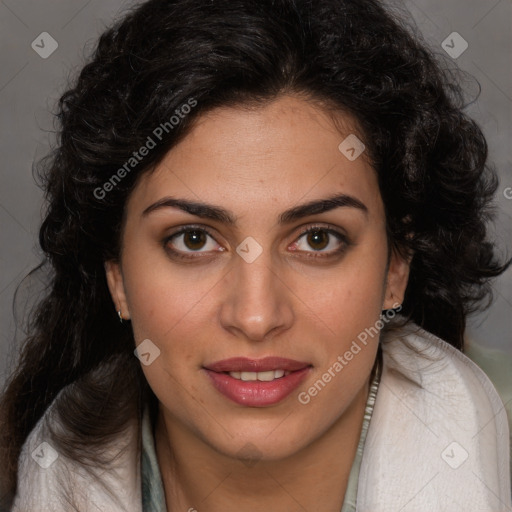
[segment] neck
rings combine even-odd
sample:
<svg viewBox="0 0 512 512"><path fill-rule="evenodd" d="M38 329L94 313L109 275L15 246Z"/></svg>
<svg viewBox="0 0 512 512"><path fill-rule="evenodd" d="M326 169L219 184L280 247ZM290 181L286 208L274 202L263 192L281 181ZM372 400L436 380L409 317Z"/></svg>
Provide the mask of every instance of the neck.
<svg viewBox="0 0 512 512"><path fill-rule="evenodd" d="M232 509L235 502L238 509L259 512L271 510L286 510L290 512L302 512L306 510L320 510L328 512L339 512L343 503L351 467L354 460L360 435L369 388L368 380L350 405L331 427L318 438L301 450L283 460L240 460L221 454L205 443L184 425L164 413L160 404L155 432L155 439L158 462L162 476L168 510L197 510L201 512L219 512Z"/></svg>

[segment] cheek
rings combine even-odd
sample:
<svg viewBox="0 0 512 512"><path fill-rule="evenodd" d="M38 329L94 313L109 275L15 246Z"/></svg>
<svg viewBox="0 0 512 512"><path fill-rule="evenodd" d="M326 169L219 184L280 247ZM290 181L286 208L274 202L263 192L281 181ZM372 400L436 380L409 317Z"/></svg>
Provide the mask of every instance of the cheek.
<svg viewBox="0 0 512 512"><path fill-rule="evenodd" d="M330 425L343 414L363 388L374 364L378 348L379 336L378 326L381 313L384 284L385 261L373 254L369 253L365 257L361 254L356 258L348 259L330 283L329 293L317 287L311 299L314 304L318 327L324 335L318 335L318 353L322 355L314 376L307 386L301 388L297 396L298 402L312 413L304 423L314 428L317 423L316 417L322 417L322 425Z"/></svg>
<svg viewBox="0 0 512 512"><path fill-rule="evenodd" d="M305 303L312 308L319 320L318 325L324 328L326 334L330 334L329 339L333 340L333 349L341 350L354 339L366 328L375 324L381 313L385 287L385 277L386 261L385 246L379 250L379 245L366 245L351 251L338 267L333 267L332 271L324 274L323 278L315 279L311 275L302 278L302 287L301 296L306 298Z"/></svg>
<svg viewBox="0 0 512 512"><path fill-rule="evenodd" d="M180 332L187 328L189 334L200 321L201 313L205 311L204 305L208 302L208 294L212 292L218 277L211 271L206 271L196 268L180 268L169 261L163 250L133 251L126 250L123 266L125 289L136 341L146 338L163 341L173 337L178 337Z"/></svg>
<svg viewBox="0 0 512 512"><path fill-rule="evenodd" d="M125 271L125 288L135 340L137 345L148 338L159 350L159 356L149 365L142 365L142 369L150 386L161 402L165 403L176 411L186 411L187 395L192 394L198 402L203 402L195 379L190 379L190 369L197 363L198 357L204 350L203 345L205 326L209 324L208 293L215 284L212 279L192 271L180 271L167 262L161 263L143 254L133 254L122 263ZM174 392L181 389L181 393Z"/></svg>

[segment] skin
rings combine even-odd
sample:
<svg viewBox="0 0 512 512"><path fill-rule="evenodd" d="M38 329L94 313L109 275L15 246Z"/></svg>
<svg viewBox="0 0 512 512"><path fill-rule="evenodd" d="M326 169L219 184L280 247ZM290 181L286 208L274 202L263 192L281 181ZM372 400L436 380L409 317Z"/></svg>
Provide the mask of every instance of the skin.
<svg viewBox="0 0 512 512"><path fill-rule="evenodd" d="M306 406L298 402L297 394L311 387L366 328L375 325L382 310L402 302L409 274L409 262L392 252L388 259L384 211L375 172L365 154L350 162L337 147L351 133L359 134L354 118L340 113L336 125L320 106L297 96L282 96L264 106L251 109L220 107L201 117L192 130L153 171L144 175L127 201L120 262L106 262L107 278L113 301L125 320L131 319L136 344L148 338L160 349L160 356L142 370L160 403L155 435L157 455L163 479L168 510L211 512L230 510L273 511L340 510L360 433L378 341L376 336ZM257 359L273 355L309 362L313 365L307 380L281 403L266 407L245 407L230 401L213 387L202 366L237 355ZM144 216L144 209L167 196L214 204L229 210L237 218L234 226L192 215L177 208L161 207ZM363 203L368 211L346 205L280 225L277 216L291 207L331 196L335 193L348 194ZM235 250L248 235L256 240L263 250L253 263L246 262ZM179 227L194 224L211 229L202 240L183 234L165 242ZM300 233L313 225L337 230L348 238L348 245L322 230L319 239ZM192 258L177 260L166 249L166 244Z"/></svg>

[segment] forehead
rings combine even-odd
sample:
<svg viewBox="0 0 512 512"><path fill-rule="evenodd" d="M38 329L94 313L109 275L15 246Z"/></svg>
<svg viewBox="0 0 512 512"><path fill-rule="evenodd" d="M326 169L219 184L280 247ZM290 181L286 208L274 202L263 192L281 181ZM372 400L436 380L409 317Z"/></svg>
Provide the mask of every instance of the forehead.
<svg viewBox="0 0 512 512"><path fill-rule="evenodd" d="M345 114L337 114L336 124L327 112L314 104L296 97L283 96L261 107L251 108L221 107L211 111L199 118L187 136L171 150L153 171L144 175L135 189L129 202L129 210L141 212L150 204L167 195L182 197L226 206L229 210L243 214L249 209L253 212L259 211L263 214L282 210L291 205L339 193L355 196L367 205L370 213L382 214L376 174L364 149L358 158L352 158L362 150L363 138L354 119Z"/></svg>

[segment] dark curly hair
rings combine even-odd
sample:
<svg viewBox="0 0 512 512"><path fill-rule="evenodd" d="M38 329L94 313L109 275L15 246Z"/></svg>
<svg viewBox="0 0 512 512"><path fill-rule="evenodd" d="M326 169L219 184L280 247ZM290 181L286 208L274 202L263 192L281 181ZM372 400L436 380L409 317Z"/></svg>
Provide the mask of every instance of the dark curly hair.
<svg viewBox="0 0 512 512"><path fill-rule="evenodd" d="M56 408L68 432L54 437L60 451L79 460L106 463L100 456L102 443L120 431L131 416L151 394L137 360L133 355L134 341L130 326L118 322L107 287L103 262L118 258L125 202L144 171L149 173L190 129L201 114L220 106L262 105L282 94L298 94L321 104L334 115L341 110L353 115L362 129L367 150L377 174L385 209L390 246L413 256L410 277L401 314L462 350L466 316L490 299L490 280L505 270L487 236L491 200L498 184L494 170L487 165L487 144L478 125L464 114L464 95L453 70L446 70L406 22L375 0L150 0L134 8L101 35L90 62L84 66L72 87L61 96L57 116L60 124L56 148L40 163L48 207L38 237L52 281L34 313L18 366L10 379L1 399L0 454L4 501L8 504L16 492L17 463L22 445L37 421L59 393ZM163 123L165 127L155 148L103 194L104 186Z"/></svg>

